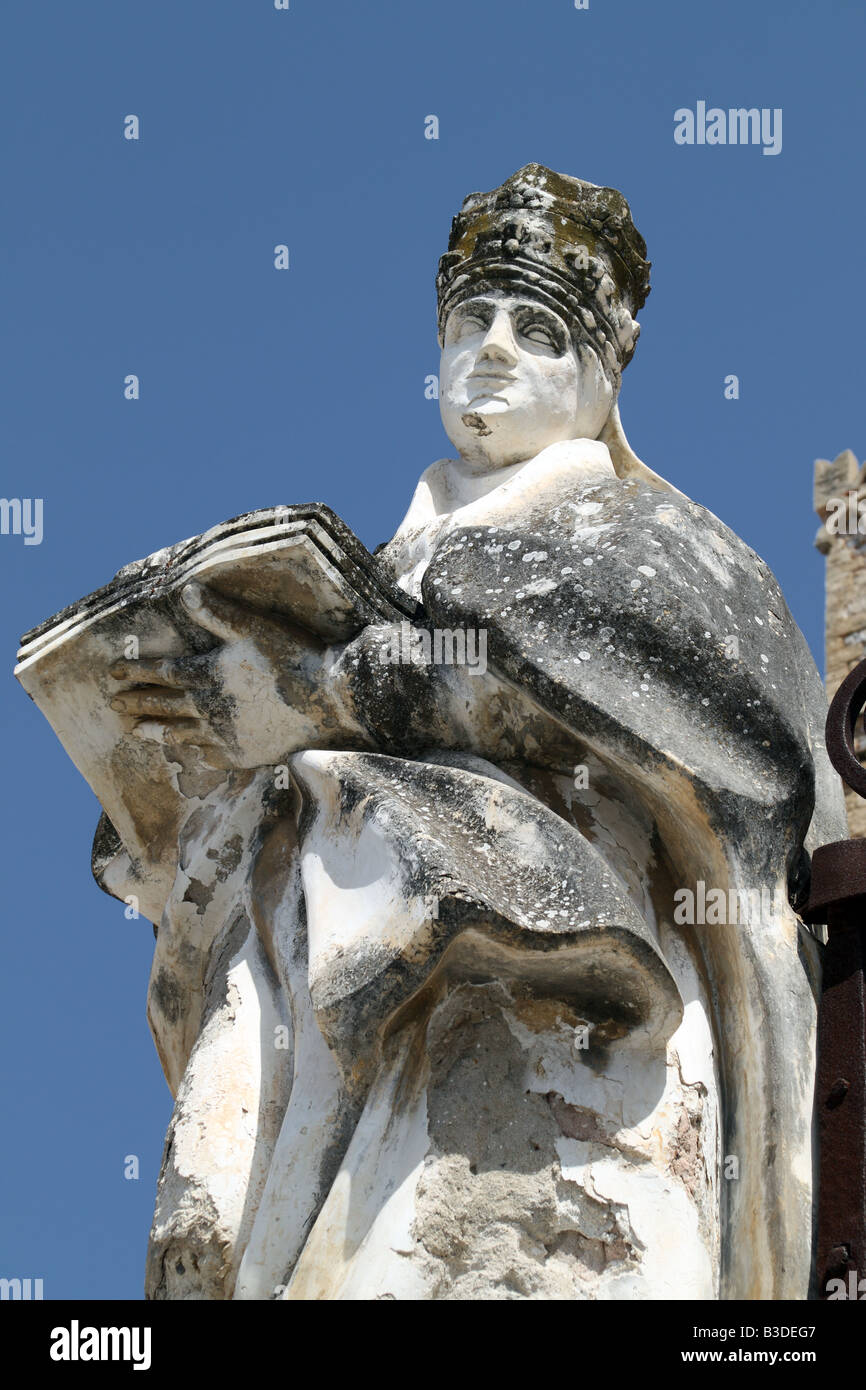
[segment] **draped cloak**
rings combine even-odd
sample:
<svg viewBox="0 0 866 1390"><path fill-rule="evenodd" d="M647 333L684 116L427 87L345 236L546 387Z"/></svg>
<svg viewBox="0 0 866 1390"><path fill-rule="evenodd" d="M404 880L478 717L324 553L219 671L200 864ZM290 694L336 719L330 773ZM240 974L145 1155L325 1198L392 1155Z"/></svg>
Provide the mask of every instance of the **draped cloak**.
<svg viewBox="0 0 866 1390"><path fill-rule="evenodd" d="M402 527L377 558L422 603L429 632L484 633L487 668L388 659L396 634L371 625L340 652L332 676L368 734L363 746L314 748L289 757L286 791L274 791L273 768L235 775L192 807L181 842L179 874L159 930L149 1000L150 1021L177 1105L164 1159L148 1279L151 1296L171 1296L169 1233L182 1225L192 1184L205 1193L225 1237L217 1254L202 1245L201 1260L219 1265L227 1297L271 1297L275 1279L287 1284L365 1119L392 1029L463 937L484 965L519 958L542 989L551 960L562 958L575 999L621 1025L669 1037L683 1009L660 947L660 923L670 932L676 888L760 891L772 910L737 926L686 925L704 974L719 1071L723 1153L740 1155L740 1178L722 1186L720 1296L730 1298L805 1298L810 1280L813 1191L812 1096L820 945L797 919L814 846L846 835L841 791L823 749L826 698L810 653L766 564L714 515L596 440L549 448L479 502L437 512L436 470L428 470ZM618 823L597 816L579 790L578 768L610 795ZM204 1123L216 1137L205 1156L198 1138Z"/></svg>

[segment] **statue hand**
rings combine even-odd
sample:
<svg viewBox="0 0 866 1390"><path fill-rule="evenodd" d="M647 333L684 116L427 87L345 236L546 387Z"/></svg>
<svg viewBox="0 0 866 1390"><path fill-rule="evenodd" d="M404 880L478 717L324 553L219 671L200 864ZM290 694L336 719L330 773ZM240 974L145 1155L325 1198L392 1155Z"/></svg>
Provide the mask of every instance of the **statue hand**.
<svg viewBox="0 0 866 1390"><path fill-rule="evenodd" d="M329 680L333 654L318 639L280 618L267 615L191 582L180 595L193 621L220 639L220 645L204 655L120 661L109 670L112 677L129 685L111 700L112 708L129 717L133 735L163 743L169 751L194 746L209 765L226 768L250 768L272 764L298 749L338 742L346 721L334 683Z"/></svg>

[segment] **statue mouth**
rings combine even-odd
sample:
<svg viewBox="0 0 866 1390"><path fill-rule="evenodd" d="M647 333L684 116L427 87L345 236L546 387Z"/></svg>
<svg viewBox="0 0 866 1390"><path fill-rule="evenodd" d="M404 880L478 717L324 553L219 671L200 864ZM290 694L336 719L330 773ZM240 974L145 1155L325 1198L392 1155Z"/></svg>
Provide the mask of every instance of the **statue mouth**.
<svg viewBox="0 0 866 1390"><path fill-rule="evenodd" d="M468 406L476 409L480 406L493 402L501 403L506 405L510 404L507 396L492 389L474 392L467 402Z"/></svg>
<svg viewBox="0 0 866 1390"><path fill-rule="evenodd" d="M491 382L500 384L513 383L517 378L515 374L506 370L500 371L473 371L466 380L470 383L475 382Z"/></svg>
<svg viewBox="0 0 866 1390"><path fill-rule="evenodd" d="M513 374L499 373L473 373L467 380L467 403L470 407L477 402L485 400L494 400L509 403L503 389L513 384L517 379Z"/></svg>

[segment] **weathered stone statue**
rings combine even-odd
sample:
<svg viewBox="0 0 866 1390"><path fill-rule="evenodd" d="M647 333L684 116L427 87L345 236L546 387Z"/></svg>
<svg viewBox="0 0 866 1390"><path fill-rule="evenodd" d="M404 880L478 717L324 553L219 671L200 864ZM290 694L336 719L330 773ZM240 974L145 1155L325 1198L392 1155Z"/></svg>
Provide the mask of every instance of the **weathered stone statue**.
<svg viewBox="0 0 866 1390"><path fill-rule="evenodd" d="M822 746L825 699L811 656L766 565L724 525L639 462L624 437L616 403L649 285L646 249L621 194L529 165L491 193L471 195L454 223L438 279L442 419L457 454L424 472L398 534L370 560L349 536L301 580L285 541L330 525L321 509L278 509L240 558L238 522L130 567L105 591L28 636L19 670L107 808L94 853L99 881L158 923L150 996L150 1022L176 1103L159 1184L146 1281L150 1298L805 1298L810 1284L813 1168L811 1106L819 946L796 918L814 845L846 835L841 793ZM334 618L352 568L355 619ZM76 661L91 694L75 699Z"/></svg>

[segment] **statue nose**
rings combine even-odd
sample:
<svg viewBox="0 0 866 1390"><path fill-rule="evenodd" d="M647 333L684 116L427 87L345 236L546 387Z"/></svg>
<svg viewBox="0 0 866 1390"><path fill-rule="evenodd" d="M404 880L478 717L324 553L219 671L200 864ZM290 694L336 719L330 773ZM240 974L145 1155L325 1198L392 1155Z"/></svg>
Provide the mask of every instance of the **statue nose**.
<svg viewBox="0 0 866 1390"><path fill-rule="evenodd" d="M479 360L498 360L509 366L515 365L518 359L514 337L508 316L504 312L496 315L491 323L480 349Z"/></svg>

